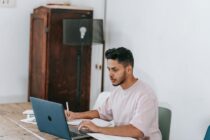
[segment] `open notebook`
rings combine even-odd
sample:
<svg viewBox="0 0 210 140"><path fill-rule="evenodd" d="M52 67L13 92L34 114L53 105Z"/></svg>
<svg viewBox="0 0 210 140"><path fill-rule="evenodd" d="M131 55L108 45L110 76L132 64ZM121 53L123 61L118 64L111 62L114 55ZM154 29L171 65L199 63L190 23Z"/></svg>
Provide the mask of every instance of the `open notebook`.
<svg viewBox="0 0 210 140"><path fill-rule="evenodd" d="M89 119L79 119L73 120L66 122L70 125L78 125L83 121L87 120L91 121L96 125L102 127L114 126L115 125L111 122L107 121L97 118L91 120ZM34 115L33 110L27 110L22 113L27 116L26 117L26 118L21 120L22 122L36 124L36 121Z"/></svg>
<svg viewBox="0 0 210 140"><path fill-rule="evenodd" d="M87 120L92 122L96 125L102 127L106 127L115 125L111 122L107 121L97 118L95 118L90 120L88 119L79 119L73 120L66 122L70 125L78 125L83 121L87 121Z"/></svg>

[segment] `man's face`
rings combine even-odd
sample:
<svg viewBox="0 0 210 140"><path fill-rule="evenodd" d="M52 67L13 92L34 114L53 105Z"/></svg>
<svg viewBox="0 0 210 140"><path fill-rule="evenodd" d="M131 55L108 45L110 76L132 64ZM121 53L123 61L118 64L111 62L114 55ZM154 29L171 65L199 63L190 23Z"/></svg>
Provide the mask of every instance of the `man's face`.
<svg viewBox="0 0 210 140"><path fill-rule="evenodd" d="M109 76L111 81L113 85L113 86L117 86L123 84L126 79L126 75L127 75L126 71L126 67L118 62L117 60L108 59L107 62L107 67L109 71Z"/></svg>

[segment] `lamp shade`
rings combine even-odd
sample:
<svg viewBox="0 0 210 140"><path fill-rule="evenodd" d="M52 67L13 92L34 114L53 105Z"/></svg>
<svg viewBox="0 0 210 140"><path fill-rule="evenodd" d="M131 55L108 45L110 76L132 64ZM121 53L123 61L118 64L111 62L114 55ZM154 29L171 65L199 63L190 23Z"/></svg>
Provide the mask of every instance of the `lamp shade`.
<svg viewBox="0 0 210 140"><path fill-rule="evenodd" d="M93 41L93 43L97 43L104 44L103 24L103 20L101 19L93 19L95 20L89 19L64 19L63 22L63 44L68 45L81 45L82 42L84 46L85 45L91 45Z"/></svg>
<svg viewBox="0 0 210 140"><path fill-rule="evenodd" d="M93 20L91 19L64 19L63 22L63 44L68 45L81 45L82 42L83 44L84 45L91 45L92 43L92 34Z"/></svg>

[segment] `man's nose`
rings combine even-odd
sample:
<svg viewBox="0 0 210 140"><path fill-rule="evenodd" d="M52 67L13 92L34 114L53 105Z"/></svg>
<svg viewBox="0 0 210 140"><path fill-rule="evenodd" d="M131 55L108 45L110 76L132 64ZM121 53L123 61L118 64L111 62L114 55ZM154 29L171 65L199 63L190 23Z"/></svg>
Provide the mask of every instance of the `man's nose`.
<svg viewBox="0 0 210 140"><path fill-rule="evenodd" d="M113 77L114 74L111 72L109 72L109 76L112 77Z"/></svg>

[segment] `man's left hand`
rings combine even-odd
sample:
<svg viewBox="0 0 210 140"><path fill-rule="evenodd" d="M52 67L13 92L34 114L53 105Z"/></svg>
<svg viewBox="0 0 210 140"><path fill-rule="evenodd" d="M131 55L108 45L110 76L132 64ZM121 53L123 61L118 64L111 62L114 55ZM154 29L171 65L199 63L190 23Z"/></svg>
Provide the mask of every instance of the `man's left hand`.
<svg viewBox="0 0 210 140"><path fill-rule="evenodd" d="M81 132L84 128L85 131L94 132L98 132L99 128L99 127L94 124L93 122L89 121L82 121L79 126L78 129L79 130L81 130Z"/></svg>

